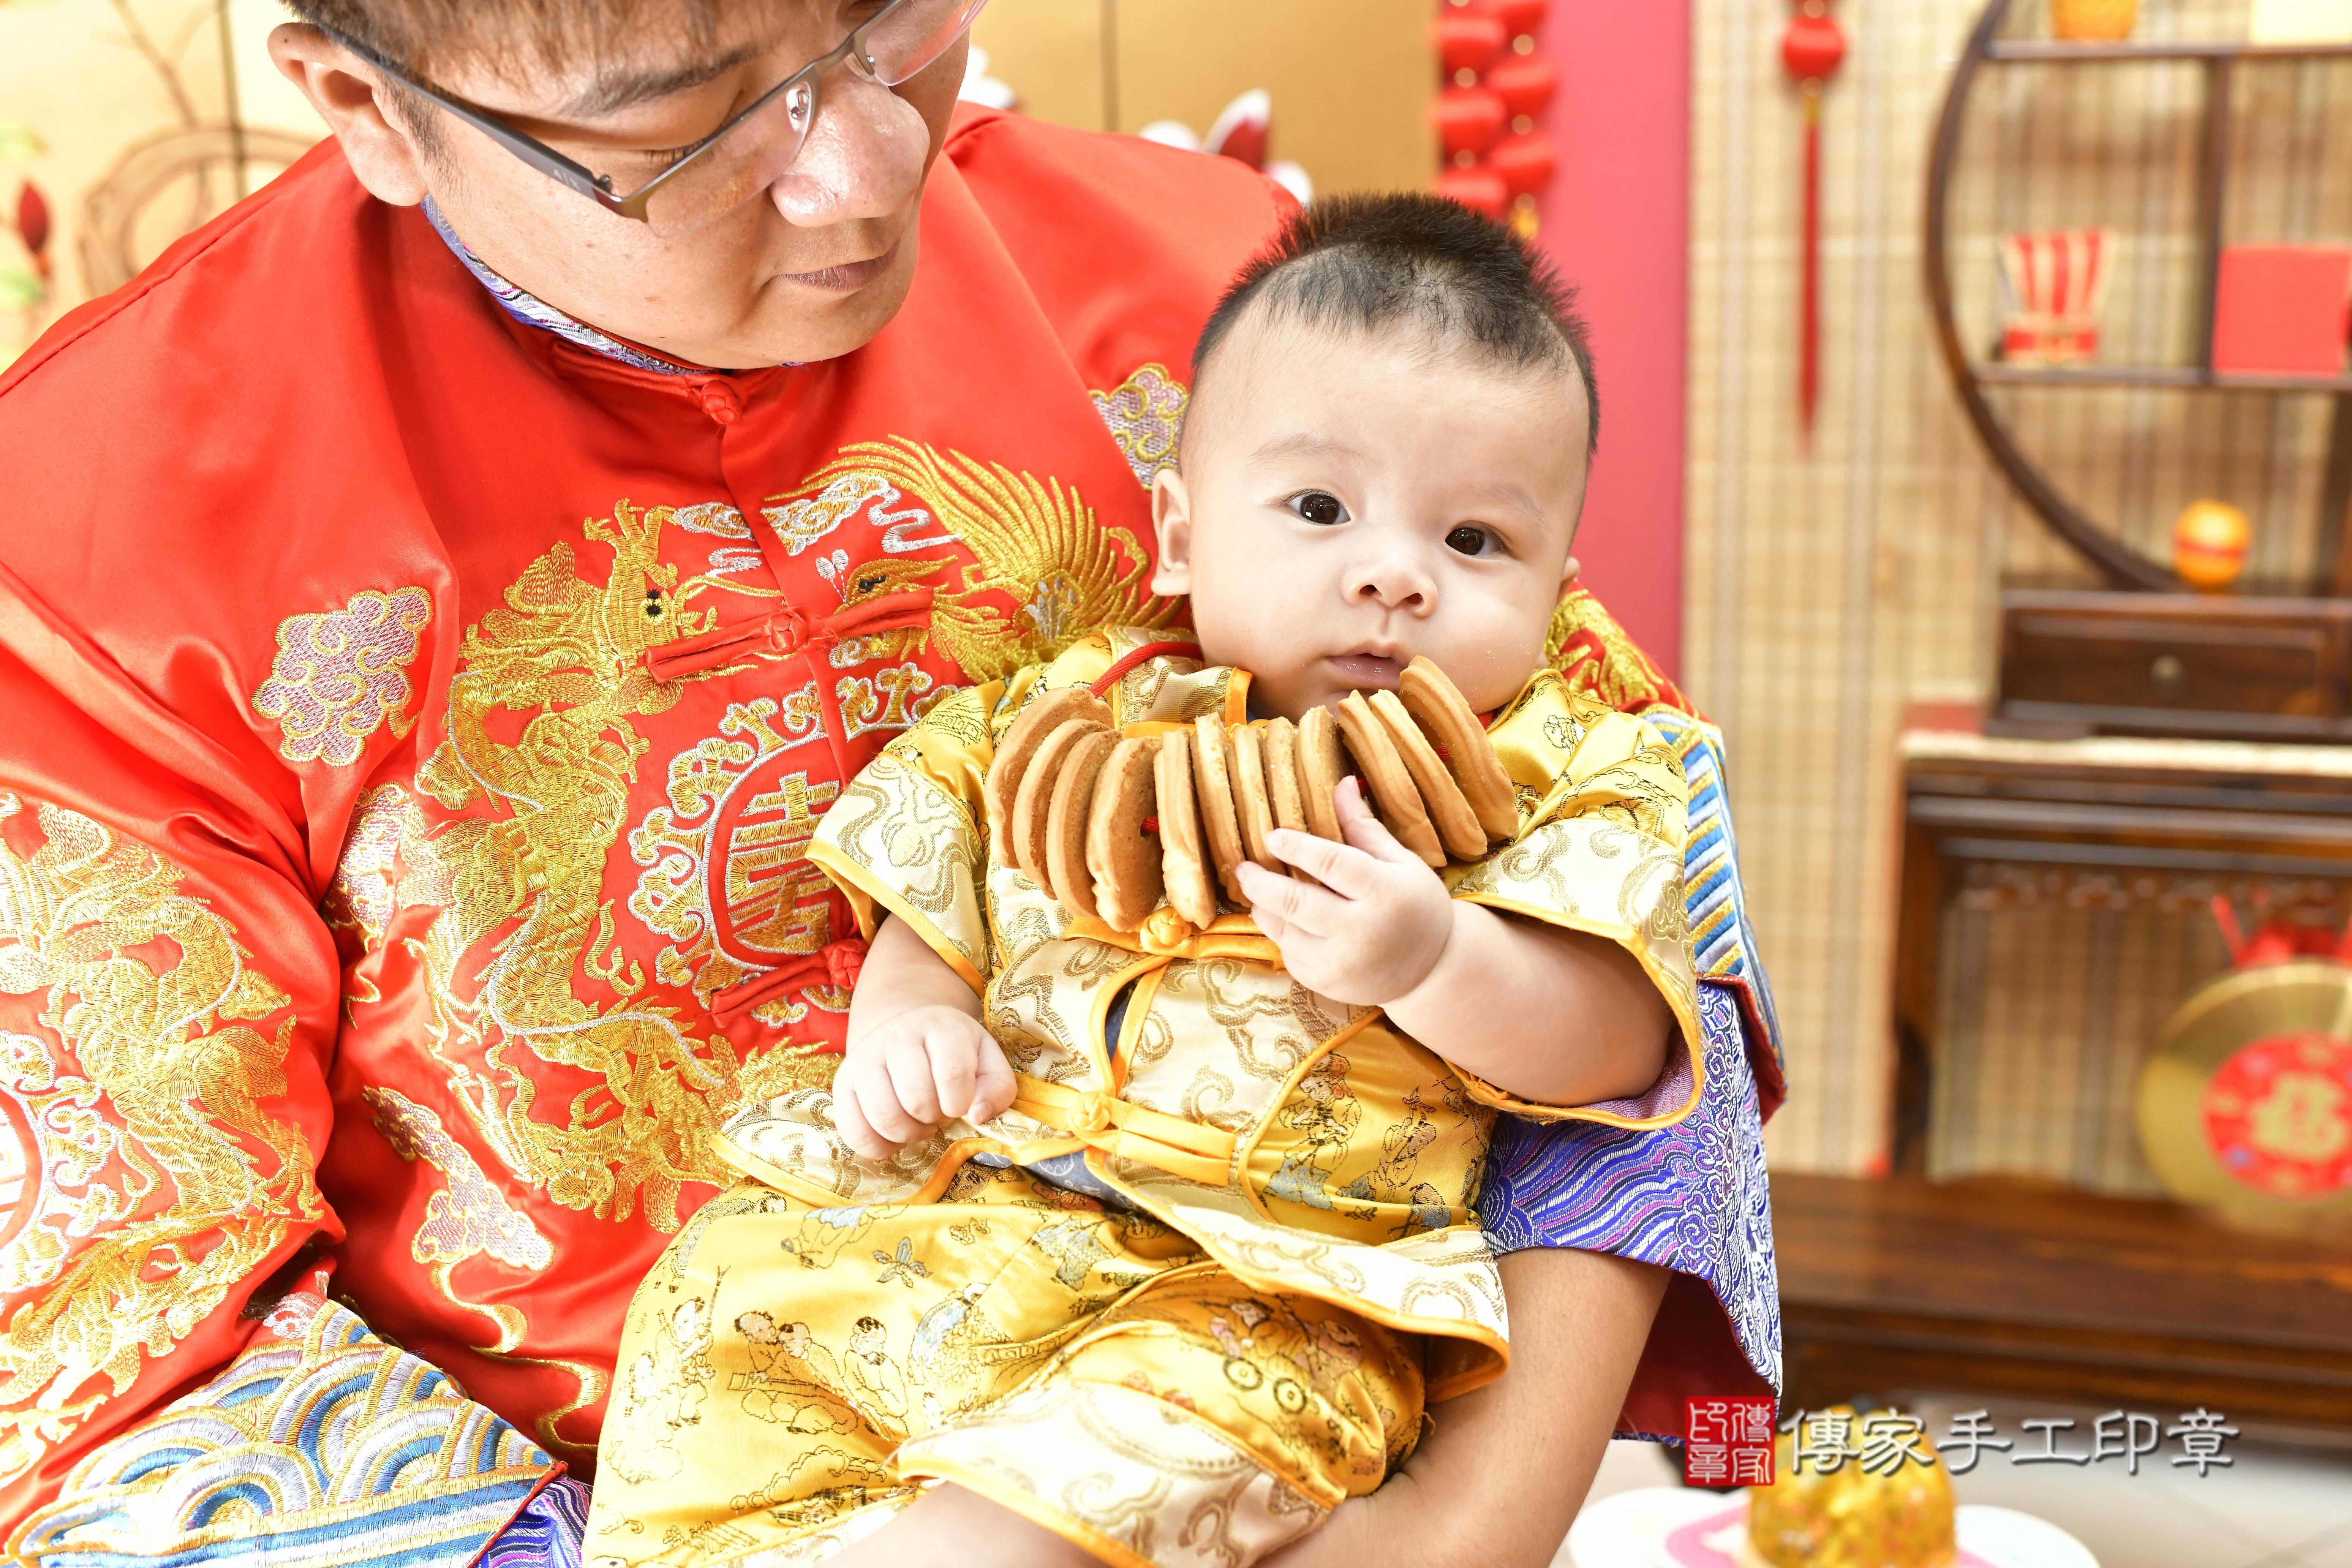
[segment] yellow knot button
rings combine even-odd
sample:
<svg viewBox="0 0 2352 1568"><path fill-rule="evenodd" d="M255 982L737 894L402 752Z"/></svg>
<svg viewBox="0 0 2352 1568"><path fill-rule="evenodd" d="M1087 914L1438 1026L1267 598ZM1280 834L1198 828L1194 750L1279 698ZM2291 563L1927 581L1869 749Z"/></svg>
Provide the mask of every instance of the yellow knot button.
<svg viewBox="0 0 2352 1568"><path fill-rule="evenodd" d="M1163 905L1149 915L1140 933L1149 949L1171 952L1181 949L1198 934L1197 929L1171 907Z"/></svg>
<svg viewBox="0 0 2352 1568"><path fill-rule="evenodd" d="M1098 1091L1092 1091L1081 1095L1072 1109L1071 1129L1074 1133L1082 1136L1098 1135L1108 1131L1112 1125L1112 1097Z"/></svg>

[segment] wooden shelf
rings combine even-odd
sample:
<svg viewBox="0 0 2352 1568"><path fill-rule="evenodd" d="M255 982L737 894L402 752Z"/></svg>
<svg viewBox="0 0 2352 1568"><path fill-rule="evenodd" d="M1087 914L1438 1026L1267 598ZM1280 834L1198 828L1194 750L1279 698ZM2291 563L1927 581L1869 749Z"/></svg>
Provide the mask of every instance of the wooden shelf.
<svg viewBox="0 0 2352 1568"><path fill-rule="evenodd" d="M2039 1183L1979 1180L1937 1184L1912 1177L1865 1179L1781 1173L1773 1178L1774 1226L1788 1352L1788 1405L1816 1408L1857 1394L1918 1387L2124 1406L2170 1418L2200 1405L2229 1415L2352 1431L2352 1244L2247 1235L2173 1203L2105 1196Z"/></svg>
<svg viewBox="0 0 2352 1568"><path fill-rule="evenodd" d="M2196 366L2004 364L1997 362L1978 362L1970 365L1970 374L1984 384L2074 387L2115 386L2204 390L2344 393L2352 392L2352 374L2303 375L2210 372Z"/></svg>
<svg viewBox="0 0 2352 1568"><path fill-rule="evenodd" d="M2352 42L2266 45L2228 40L2129 40L2108 42L2013 39L1993 41L1984 56L1989 61L2028 63L2113 63L2116 62L2299 59L2352 58Z"/></svg>
<svg viewBox="0 0 2352 1568"><path fill-rule="evenodd" d="M2352 374L2309 376L2221 374L2210 366L2220 267L2226 242L2238 66L2271 61L2352 58L2352 43L2263 44L2224 39L2072 41L2003 37L2013 0L1988 0L1951 76L1930 148L1925 230L1927 282L1937 342L1965 412L1990 456L2032 510L2115 589L2169 591L2181 586L2173 572L2090 516L2030 458L2007 424L2008 407L1996 408L1987 391L1996 385L2206 389L2337 394L2320 499L2319 561L2313 585L2352 595ZM2201 75L2196 184L2199 261L2191 342L2200 345L2200 363L2184 366L2007 366L1972 360L1959 334L1950 247L1950 200L1971 90L1985 68L2024 63L2075 64L2164 61L2194 63Z"/></svg>

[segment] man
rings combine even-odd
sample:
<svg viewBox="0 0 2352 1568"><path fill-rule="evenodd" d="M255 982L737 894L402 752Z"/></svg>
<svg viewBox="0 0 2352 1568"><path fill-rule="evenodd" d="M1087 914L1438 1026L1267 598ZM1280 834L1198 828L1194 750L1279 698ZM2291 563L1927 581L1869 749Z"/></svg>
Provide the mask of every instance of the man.
<svg viewBox="0 0 2352 1568"><path fill-rule="evenodd" d="M1191 337L1284 199L1237 164L1002 116L954 113L973 0L306 0L270 47L336 139L113 295L64 320L0 382L0 1105L21 1155L0 1221L0 1521L25 1562L92 1550L192 1558L266 1540L289 1561L464 1560L560 1537L588 1474L627 1292L712 1188L707 1134L734 1106L825 1074L859 953L846 912L802 858L816 820L863 762L950 689L1034 659L1094 625L1180 615L1150 594L1146 485L1172 450ZM1706 1104L1675 1137L1527 1135L1498 1147L1487 1222L1510 1247L1515 1372L1457 1406L1402 1478L1307 1542L1313 1552L1400 1563L1441 1538L1538 1561L1558 1542L1622 1406L1632 1430L1678 1433L1684 1393L1768 1392L1778 1363L1757 1122L1780 1084L1722 826L1694 835L1693 910L1712 987ZM1719 820L1710 738L1588 598L1563 607L1562 654L1610 699L1661 716ZM943 1488L867 1544L900 1563L948 1549L981 1500Z"/></svg>

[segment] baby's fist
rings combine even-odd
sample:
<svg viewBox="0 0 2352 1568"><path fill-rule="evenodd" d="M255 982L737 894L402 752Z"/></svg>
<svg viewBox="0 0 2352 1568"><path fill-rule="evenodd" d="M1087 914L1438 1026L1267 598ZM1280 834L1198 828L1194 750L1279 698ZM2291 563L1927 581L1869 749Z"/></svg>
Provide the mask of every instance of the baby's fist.
<svg viewBox="0 0 2352 1568"><path fill-rule="evenodd" d="M881 1159L949 1121L961 1117L977 1123L999 1114L1014 1100L1015 1077L1001 1048L977 1019L954 1007L921 1005L893 1015L850 1043L833 1086L835 1129L843 1140L862 1158Z"/></svg>

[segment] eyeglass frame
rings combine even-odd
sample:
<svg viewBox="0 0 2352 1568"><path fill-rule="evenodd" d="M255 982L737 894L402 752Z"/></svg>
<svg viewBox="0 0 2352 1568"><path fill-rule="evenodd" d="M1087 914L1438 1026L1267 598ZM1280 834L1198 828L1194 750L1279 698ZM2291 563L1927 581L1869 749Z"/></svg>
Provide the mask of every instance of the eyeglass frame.
<svg viewBox="0 0 2352 1568"><path fill-rule="evenodd" d="M818 79L836 63L848 57L861 37L913 0L891 0L884 8L848 33L834 48L788 76L709 134L689 152L625 197L612 194L611 176L600 174L488 112L435 87L398 65L370 46L333 27L319 23L320 30L351 53L481 133L532 168L620 217L649 223L646 208L654 195L739 127L803 80L809 84L811 128L818 110Z"/></svg>

